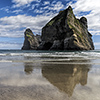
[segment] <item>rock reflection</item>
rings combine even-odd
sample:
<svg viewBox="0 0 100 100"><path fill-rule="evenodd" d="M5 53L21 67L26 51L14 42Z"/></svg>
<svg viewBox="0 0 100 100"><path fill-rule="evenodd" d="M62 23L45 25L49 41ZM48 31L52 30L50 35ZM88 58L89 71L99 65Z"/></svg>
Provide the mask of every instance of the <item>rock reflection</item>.
<svg viewBox="0 0 100 100"><path fill-rule="evenodd" d="M33 65L28 63L24 63L24 70L27 75L32 73L33 71Z"/></svg>
<svg viewBox="0 0 100 100"><path fill-rule="evenodd" d="M91 67L91 65L87 64L85 64L86 63L91 61L83 60L82 61L80 60L81 61L75 60L73 61L69 61L70 63L74 63L72 64L49 64L52 62L44 63L24 63L24 70L27 75L32 74L32 73L34 70L35 67L37 69L38 66L42 71L41 74L42 72L43 77L45 77L48 81L59 89L59 90L64 92L68 94L69 97L72 96L74 89L77 84L81 84L83 86L87 84L88 73ZM77 64L77 62L83 62L85 63L83 64Z"/></svg>
<svg viewBox="0 0 100 100"><path fill-rule="evenodd" d="M56 65L58 64L54 65L46 64L48 65L44 64L41 64L43 65L42 69L42 73L45 78L52 84L58 88L60 90L67 93L69 97L72 96L75 86L80 83L82 85L86 85L87 83L88 74L90 67L90 65L86 65L72 64L68 65L70 64L62 65Z"/></svg>

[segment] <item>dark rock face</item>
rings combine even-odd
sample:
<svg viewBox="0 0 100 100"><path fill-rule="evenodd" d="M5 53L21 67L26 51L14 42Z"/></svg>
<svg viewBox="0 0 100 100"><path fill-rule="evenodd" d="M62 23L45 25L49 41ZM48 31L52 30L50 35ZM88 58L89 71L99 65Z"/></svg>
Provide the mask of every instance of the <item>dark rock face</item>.
<svg viewBox="0 0 100 100"><path fill-rule="evenodd" d="M71 7L69 6L66 10L58 12L60 13L52 19L44 26L42 30L42 34L41 39L42 39L41 43L38 48L38 49L43 50L93 50L94 48L93 41L92 43L92 38L91 38L92 36L88 31L87 19L85 17L79 18L81 19L76 19L75 14L74 16L73 11Z"/></svg>
<svg viewBox="0 0 100 100"><path fill-rule="evenodd" d="M41 42L41 36L37 34L36 33L36 38L37 38L39 45Z"/></svg>
<svg viewBox="0 0 100 100"><path fill-rule="evenodd" d="M36 50L39 45L39 42L35 35L34 35L30 29L26 29L25 33L24 31L25 38L24 43L22 49L23 50Z"/></svg>

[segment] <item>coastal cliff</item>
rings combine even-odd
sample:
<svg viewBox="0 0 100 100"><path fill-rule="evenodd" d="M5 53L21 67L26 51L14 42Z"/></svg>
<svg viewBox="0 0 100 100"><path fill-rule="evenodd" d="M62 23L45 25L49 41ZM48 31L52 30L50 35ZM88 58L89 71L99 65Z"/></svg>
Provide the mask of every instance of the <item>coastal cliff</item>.
<svg viewBox="0 0 100 100"><path fill-rule="evenodd" d="M34 35L30 38L26 35L27 31L25 32L25 36L24 47L23 45L22 49L27 49L25 48L29 49L44 50L93 50L94 48L93 42L92 39L92 35L88 32L88 28L87 19L84 17L82 17L79 19L76 18L70 5L68 8L64 10L59 12L59 14L52 19L42 28L41 41L42 42L37 41L36 37ZM31 42L32 37L33 39Z"/></svg>

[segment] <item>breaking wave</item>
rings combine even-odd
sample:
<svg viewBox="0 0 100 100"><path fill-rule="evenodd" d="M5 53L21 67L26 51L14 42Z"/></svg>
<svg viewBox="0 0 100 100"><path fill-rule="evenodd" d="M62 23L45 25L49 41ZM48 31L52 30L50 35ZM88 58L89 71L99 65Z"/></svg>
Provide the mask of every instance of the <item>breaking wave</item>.
<svg viewBox="0 0 100 100"><path fill-rule="evenodd" d="M0 62L34 62L32 63L36 62L51 63L57 63L58 61L58 65L60 63L75 64L73 63L81 64L79 63L84 64L94 64L96 59L100 60L100 53L99 49L97 52L97 50L89 51L39 51L31 50L27 51L17 50L0 50Z"/></svg>

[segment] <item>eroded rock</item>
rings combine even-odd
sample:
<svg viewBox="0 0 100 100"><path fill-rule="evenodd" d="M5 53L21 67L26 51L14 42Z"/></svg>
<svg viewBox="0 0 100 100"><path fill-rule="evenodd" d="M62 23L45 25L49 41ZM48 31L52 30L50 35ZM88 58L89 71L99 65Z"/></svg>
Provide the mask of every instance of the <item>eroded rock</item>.
<svg viewBox="0 0 100 100"><path fill-rule="evenodd" d="M42 29L42 34L41 39L42 39L41 43L38 48L38 49L43 50L93 50L94 48L93 41L92 43L92 38L91 38L92 36L88 31L87 19L84 17L79 18L81 19L77 19L73 13L73 11L70 5L68 8L63 11L62 11L56 16L47 23Z"/></svg>
<svg viewBox="0 0 100 100"><path fill-rule="evenodd" d="M26 29L25 33L24 31L25 38L24 43L22 49L23 50L36 50L39 45L39 41L38 40L31 30L30 29Z"/></svg>

